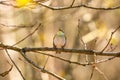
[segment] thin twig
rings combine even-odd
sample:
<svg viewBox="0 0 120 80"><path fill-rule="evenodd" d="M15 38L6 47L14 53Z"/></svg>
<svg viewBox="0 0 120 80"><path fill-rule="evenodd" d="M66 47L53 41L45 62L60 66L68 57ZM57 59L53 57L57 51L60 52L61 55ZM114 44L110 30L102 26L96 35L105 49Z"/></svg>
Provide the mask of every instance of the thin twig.
<svg viewBox="0 0 120 80"><path fill-rule="evenodd" d="M97 7L92 7L84 4L76 5L71 7L71 5L69 6L60 7L56 7L45 5L46 4L39 2L35 2L42 6L52 10L63 10L75 8L79 8L82 7L90 9L99 10L113 10L120 9L120 6L112 7L105 8ZM18 6L11 4L6 3L2 1L0 1L0 4L10 6L12 6L16 8L20 8Z"/></svg>
<svg viewBox="0 0 120 80"><path fill-rule="evenodd" d="M83 66L96 64L102 63L107 61L114 60L112 59L116 58L117 55L106 59L100 60L96 60L95 62L83 63L72 61L59 57L49 54L41 52L35 51L34 52L38 53L52 57L66 62L79 65Z"/></svg>
<svg viewBox="0 0 120 80"><path fill-rule="evenodd" d="M72 7L74 4L75 0L73 0L70 6Z"/></svg>
<svg viewBox="0 0 120 80"><path fill-rule="evenodd" d="M102 52L107 48L110 43L110 41L111 41L113 36L116 31L118 31L118 30L120 27L119 25L112 33L111 31L111 35L108 42L104 48L103 48L101 52Z"/></svg>
<svg viewBox="0 0 120 80"><path fill-rule="evenodd" d="M35 30L31 33L29 34L25 37L14 44L11 46L14 46L20 43L32 35L38 30L39 26L41 26L41 24L37 24L37 26ZM34 24L34 26L35 26L35 25Z"/></svg>
<svg viewBox="0 0 120 80"><path fill-rule="evenodd" d="M115 45L113 48L113 45L110 45L111 50L109 51L112 52L118 47L118 45Z"/></svg>
<svg viewBox="0 0 120 80"><path fill-rule="evenodd" d="M97 70L102 76L103 74L103 77L106 79L104 80L109 80L105 74L103 73L105 72L103 72L97 67L94 68Z"/></svg>
<svg viewBox="0 0 120 80"><path fill-rule="evenodd" d="M116 57L120 55L120 53L116 54L114 56L107 59L100 60L95 63L99 64L97 63L102 63L107 61L115 59Z"/></svg>
<svg viewBox="0 0 120 80"><path fill-rule="evenodd" d="M111 10L120 9L120 6L114 7L105 8L93 7L83 4L79 5L71 6L73 7L69 6L60 7L56 7L48 6L42 3L37 3L40 5L49 9L54 10L63 10L75 8L79 8L82 7L90 9L99 10Z"/></svg>
<svg viewBox="0 0 120 80"><path fill-rule="evenodd" d="M82 42L84 49L87 50L87 46L85 42L83 40L80 34L80 29L81 31L80 26L81 22L80 24L81 20L79 18L78 20L78 37L79 37L81 42ZM87 63L89 60L88 59L88 55L85 55L85 59Z"/></svg>
<svg viewBox="0 0 120 80"><path fill-rule="evenodd" d="M8 3L8 1L0 1L0 4L10 6L17 7L12 4Z"/></svg>
<svg viewBox="0 0 120 80"><path fill-rule="evenodd" d="M93 75L94 73L95 67L93 67L92 70L90 77L90 80L92 80Z"/></svg>
<svg viewBox="0 0 120 80"><path fill-rule="evenodd" d="M87 64L84 63L84 64L78 62L73 62L73 61L68 60L52 55L51 54L43 53L43 52L38 52L39 50L30 50L34 52L40 53L40 54L47 55L47 56L50 56L64 61L69 63L78 64L79 65L85 66L85 65L91 65L94 64L94 62L88 63ZM111 60L117 57L120 57L119 54L120 54L120 52L115 52L115 53L113 52L111 53L110 52L105 52L106 54L111 54L109 56L111 55L111 56L113 56L113 57L107 59L100 60L99 61L97 59L96 64L102 63L112 59ZM100 53L100 55L104 55ZM86 52L84 52L85 54ZM25 50L27 52L27 51ZM97 53L96 54L97 55ZM82 53L82 52L81 52ZM89 54L88 54L89 55ZM113 54L113 55L112 55ZM108 56L108 55L107 56Z"/></svg>
<svg viewBox="0 0 120 80"><path fill-rule="evenodd" d="M46 66L49 58L49 56L48 56L45 62L43 69L45 69Z"/></svg>
<svg viewBox="0 0 120 80"><path fill-rule="evenodd" d="M26 80L24 77L22 73L14 61L12 60L11 56L10 56L8 51L7 50L6 48L5 50L9 58L18 71L20 74L23 80Z"/></svg>
<svg viewBox="0 0 120 80"><path fill-rule="evenodd" d="M93 66L92 72L91 73L90 80L92 80L93 74L94 74L94 70L98 71L102 76L103 74L103 78L104 76L105 80L108 80L107 76L104 74L105 73L101 71L97 66Z"/></svg>
<svg viewBox="0 0 120 80"><path fill-rule="evenodd" d="M4 77L12 70L13 66L13 65L10 66L12 67L8 70L4 72L0 73L0 76Z"/></svg>
<svg viewBox="0 0 120 80"><path fill-rule="evenodd" d="M60 80L67 80L63 78L52 72L45 69L44 69L36 64L32 61L26 56L23 54L25 54L23 50L20 51L20 52L22 56L23 56L25 60L36 68L49 74L55 77Z"/></svg>
<svg viewBox="0 0 120 80"><path fill-rule="evenodd" d="M8 25L1 23L0 22L0 26L7 27L11 27L20 28L33 27L36 23L32 25L27 26L23 25Z"/></svg>
<svg viewBox="0 0 120 80"><path fill-rule="evenodd" d="M97 62L96 55L94 52L94 62L92 72L90 78L90 80L92 79L94 72L94 70L97 70L102 76L103 74L103 78L104 76L105 80L109 80L108 79L104 73L96 66ZM111 59L113 59L112 57Z"/></svg>
<svg viewBox="0 0 120 80"><path fill-rule="evenodd" d="M97 66L96 65L96 60L97 62L96 58L96 54L94 52L93 61L94 59L94 64L92 66L92 70L90 78L90 80L92 80L92 79L94 72L94 71Z"/></svg>
<svg viewBox="0 0 120 80"><path fill-rule="evenodd" d="M88 65L92 65L94 63L83 63L83 64L78 62L72 61L59 57L49 54L41 52L35 51L34 52L38 53L52 57L53 57L60 60L70 63L79 65L84 66Z"/></svg>
<svg viewBox="0 0 120 80"><path fill-rule="evenodd" d="M96 63L96 64L105 62L111 60L112 60L117 57L115 56L105 59L101 60L97 60Z"/></svg>
<svg viewBox="0 0 120 80"><path fill-rule="evenodd" d="M112 52L119 46L117 45L113 45L111 42L109 45L110 48L106 49L106 51Z"/></svg>
<svg viewBox="0 0 120 80"><path fill-rule="evenodd" d="M87 45L86 44L83 40L80 34L80 29L81 31L80 26L81 23L79 22L81 22L79 18L78 23L78 36L80 39L80 40L82 43L84 47L84 49L87 49Z"/></svg>

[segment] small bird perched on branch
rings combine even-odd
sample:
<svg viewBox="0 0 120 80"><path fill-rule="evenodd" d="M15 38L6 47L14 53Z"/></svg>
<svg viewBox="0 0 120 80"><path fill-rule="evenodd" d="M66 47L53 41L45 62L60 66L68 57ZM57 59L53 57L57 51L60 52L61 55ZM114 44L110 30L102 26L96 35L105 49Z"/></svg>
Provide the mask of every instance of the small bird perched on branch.
<svg viewBox="0 0 120 80"><path fill-rule="evenodd" d="M56 34L53 39L53 47L56 49L60 48L64 49L64 48L66 44L66 37L63 31L64 30L59 29L59 30ZM60 53L62 51L58 50L57 49L56 53Z"/></svg>

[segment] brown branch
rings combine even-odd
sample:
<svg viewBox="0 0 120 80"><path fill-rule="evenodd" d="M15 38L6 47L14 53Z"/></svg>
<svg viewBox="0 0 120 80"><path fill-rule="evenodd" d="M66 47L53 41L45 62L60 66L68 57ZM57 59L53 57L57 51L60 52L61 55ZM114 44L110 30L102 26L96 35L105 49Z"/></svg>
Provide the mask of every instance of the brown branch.
<svg viewBox="0 0 120 80"><path fill-rule="evenodd" d="M1 23L0 22L0 26L7 27L11 27L20 28L33 27L36 23L32 25L27 26L23 25L8 25Z"/></svg>
<svg viewBox="0 0 120 80"><path fill-rule="evenodd" d="M99 60L100 61L97 60L96 64L101 63L112 60L117 57L115 56L105 59Z"/></svg>
<svg viewBox="0 0 120 80"><path fill-rule="evenodd" d="M21 49L17 47L15 47L8 45L4 45L4 44L0 42L0 47L3 51L3 49L7 49L15 51L20 52Z"/></svg>
<svg viewBox="0 0 120 80"><path fill-rule="evenodd" d="M105 73L101 71L97 66L93 66L93 68L90 76L90 80L92 80L93 75L95 70L99 72L102 76L103 74L104 79L107 80L108 80L107 76L104 74Z"/></svg>
<svg viewBox="0 0 120 80"><path fill-rule="evenodd" d="M87 63L89 62L85 63L83 63L67 60L69 59L66 59L59 57L49 54L41 52L35 51L34 52L38 53L52 57L63 61L67 62L71 64L71 63L74 64L80 65L83 66L90 65L97 64L109 61L114 59L115 58L117 57L115 56L105 59L101 60L96 60L96 62L91 62Z"/></svg>
<svg viewBox="0 0 120 80"><path fill-rule="evenodd" d="M58 50L62 51L60 52L73 53L77 53L90 55L94 55L95 52L96 55L105 56L113 56L117 55L117 57L120 57L119 53L120 55L120 52L103 52L94 50L90 50L86 49L88 50L80 49L66 49L58 48ZM56 51L56 49L55 48L43 47L41 48L22 48L26 51L24 52L37 51Z"/></svg>
<svg viewBox="0 0 120 80"><path fill-rule="evenodd" d="M120 52L104 52L92 50L86 50L80 49L82 50L72 49L63 49L65 50L61 49L60 48L61 52L76 53L85 54L90 55L94 55L95 52L97 54L95 55L106 56L113 56L113 57L106 59L97 61L96 63L98 64L99 63L106 62L106 61L114 59L116 57L120 57ZM44 47L42 48L23 48L22 50L26 52L31 52L46 51L56 51L56 49L52 48ZM78 62L75 62L68 60L55 56L53 56L53 55L40 52L39 53L53 57L64 61L70 63L76 64L84 66L86 65L90 65L94 64L94 62L88 63L84 64L86 63L82 64ZM11 46L5 45L1 43L0 46L0 47L4 49L8 49L13 50L19 52L21 51L21 48Z"/></svg>
<svg viewBox="0 0 120 80"><path fill-rule="evenodd" d="M94 54L94 64L92 66L93 68L91 73L90 80L92 80L93 74L94 74L94 70L98 71L102 76L103 74L103 78L104 76L105 80L108 80L107 76L103 73L105 72L103 72L98 68L96 64L97 64L96 54ZM112 57L111 59L113 59Z"/></svg>
<svg viewBox="0 0 120 80"><path fill-rule="evenodd" d="M81 24L80 26L81 22L81 21L82 20L78 19L78 27L77 25L78 29L78 38L80 38L80 42L81 40L83 47L84 45L84 49L87 49L87 45L86 44L83 40L81 36L80 31L81 30L80 28Z"/></svg>
<svg viewBox="0 0 120 80"><path fill-rule="evenodd" d="M39 2L38 4L44 7L48 8L52 10L64 10L68 9L77 8L84 7L85 8L97 10L113 10L120 9L120 6L114 7L105 8L93 7L83 4L73 6L69 5L71 6L58 7L48 6L44 4Z"/></svg>
<svg viewBox="0 0 120 80"><path fill-rule="evenodd" d="M78 29L78 39L80 39L80 41L81 41L84 48L85 49L87 49L87 45L83 40L80 33L81 28L80 30L81 22L81 21L82 20L78 19L78 27L77 25ZM85 55L85 59L87 63L88 61L88 55Z"/></svg>
<svg viewBox="0 0 120 80"><path fill-rule="evenodd" d="M41 24L37 24L37 28L31 33L29 34L25 37L14 44L11 46L14 46L18 44L26 39L30 36L33 35L38 29L40 25L41 27ZM35 25L34 24L34 26L35 26Z"/></svg>
<svg viewBox="0 0 120 80"><path fill-rule="evenodd" d="M70 6L72 7L74 4L75 0L73 0Z"/></svg>
<svg viewBox="0 0 120 80"><path fill-rule="evenodd" d="M26 80L24 77L22 73L14 61L12 60L11 56L10 56L8 51L7 50L6 48L5 50L9 58L18 71L20 74L23 80Z"/></svg>
<svg viewBox="0 0 120 80"><path fill-rule="evenodd" d="M0 76L4 77L5 76L12 70L13 66L12 64L11 67L9 70L2 73L0 73Z"/></svg>
<svg viewBox="0 0 120 80"><path fill-rule="evenodd" d="M8 3L8 1L0 1L0 4L10 6L15 6L12 4Z"/></svg>
<svg viewBox="0 0 120 80"><path fill-rule="evenodd" d="M47 56L47 58L43 67L44 70L46 66L49 59L49 56Z"/></svg>
<svg viewBox="0 0 120 80"><path fill-rule="evenodd" d="M67 80L63 78L54 73L43 68L39 66L32 61L26 56L25 55L24 51L22 49L20 52L21 54L29 64L33 65L34 67L40 70L53 76L60 80Z"/></svg>
<svg viewBox="0 0 120 80"><path fill-rule="evenodd" d="M103 52L94 50L90 50L86 49L88 50L80 49L64 49L58 48L58 50L62 51L60 52L73 53L77 53L90 55L94 55L95 52L96 55L105 56L116 56L117 54L117 57L120 57L120 51L116 52ZM44 47L40 47L42 48L22 48L25 52L36 51L56 51L56 49L54 48ZM0 48L13 50L19 52L21 51L21 48L11 46L7 45L5 45L2 43L0 43Z"/></svg>
<svg viewBox="0 0 120 80"><path fill-rule="evenodd" d="M88 80L92 80L93 74L94 74L95 66L93 66L92 71L90 77L90 79Z"/></svg>
<svg viewBox="0 0 120 80"><path fill-rule="evenodd" d="M119 30L120 26L118 26L112 33L111 31L111 35L108 42L101 52L102 52L107 48L110 43L110 41L111 41L113 36L115 33L115 32Z"/></svg>
<svg viewBox="0 0 120 80"><path fill-rule="evenodd" d="M104 71L103 73L98 67L95 67L95 71L96 69L102 76L103 74L103 76L105 80L109 80L105 74L104 75Z"/></svg>
<svg viewBox="0 0 120 80"><path fill-rule="evenodd" d="M106 56L115 56L113 57L102 61L101 59L101 62L99 61L93 62L82 64L78 62L75 62L61 58L50 54L39 52L40 53L44 55L45 55L59 59L69 63L80 65L84 66L87 65L92 65L96 64L111 60L115 58L116 57L120 57L120 52L102 52L102 53L101 55L101 51L89 50L84 50L70 49L66 49L62 50L64 49L58 49L62 51L61 52L77 53L92 55L94 55L95 52L97 54L95 55ZM26 58L28 57L24 55L24 52L28 52L33 51L31 52L42 51L56 51L56 49L52 48L45 47L43 48L21 48L23 49L11 46L5 45L1 43L0 46L0 47L4 49L8 49L16 51L20 53L21 53L21 54L26 60L26 61L38 69L51 75L61 80L65 80L66 79L62 78L54 73L45 69L42 67L40 67L28 58Z"/></svg>
<svg viewBox="0 0 120 80"><path fill-rule="evenodd" d="M82 7L90 9L99 10L113 10L120 9L120 6L112 7L104 8L98 7L94 7L83 4L73 6L69 5L71 6L58 7L56 7L45 5L45 4L38 1L37 3L37 1L35 2L42 6L52 10L63 10L75 8L79 8ZM11 4L9 4L3 1L0 1L0 4L10 6L12 6L16 8L20 8L18 6ZM76 0L74 0L74 1L75 1ZM73 4L72 3L72 5L73 5Z"/></svg>
<svg viewBox="0 0 120 80"><path fill-rule="evenodd" d="M52 57L66 62L79 65L84 66L88 65L92 65L94 63L90 62L92 63L83 63L72 61L59 57L49 54L41 52L35 51L34 52L38 53Z"/></svg>

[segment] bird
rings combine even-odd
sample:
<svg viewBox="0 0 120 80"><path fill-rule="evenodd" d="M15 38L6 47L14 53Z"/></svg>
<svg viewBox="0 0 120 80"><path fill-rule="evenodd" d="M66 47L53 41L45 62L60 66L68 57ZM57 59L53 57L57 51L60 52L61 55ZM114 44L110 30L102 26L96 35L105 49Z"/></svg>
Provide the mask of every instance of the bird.
<svg viewBox="0 0 120 80"><path fill-rule="evenodd" d="M57 49L59 48L65 49L64 48L66 44L66 37L64 31L61 29L59 29L59 30L55 35L53 39L53 47L58 50L55 52L57 53L61 53L61 51Z"/></svg>

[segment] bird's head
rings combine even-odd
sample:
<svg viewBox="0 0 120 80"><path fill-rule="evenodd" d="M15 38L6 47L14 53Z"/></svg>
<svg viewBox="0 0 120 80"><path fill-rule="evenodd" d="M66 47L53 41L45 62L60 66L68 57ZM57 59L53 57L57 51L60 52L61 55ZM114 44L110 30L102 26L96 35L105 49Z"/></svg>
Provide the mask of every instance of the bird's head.
<svg viewBox="0 0 120 80"><path fill-rule="evenodd" d="M62 29L59 29L58 33L57 31L57 35L64 35L64 33Z"/></svg>

